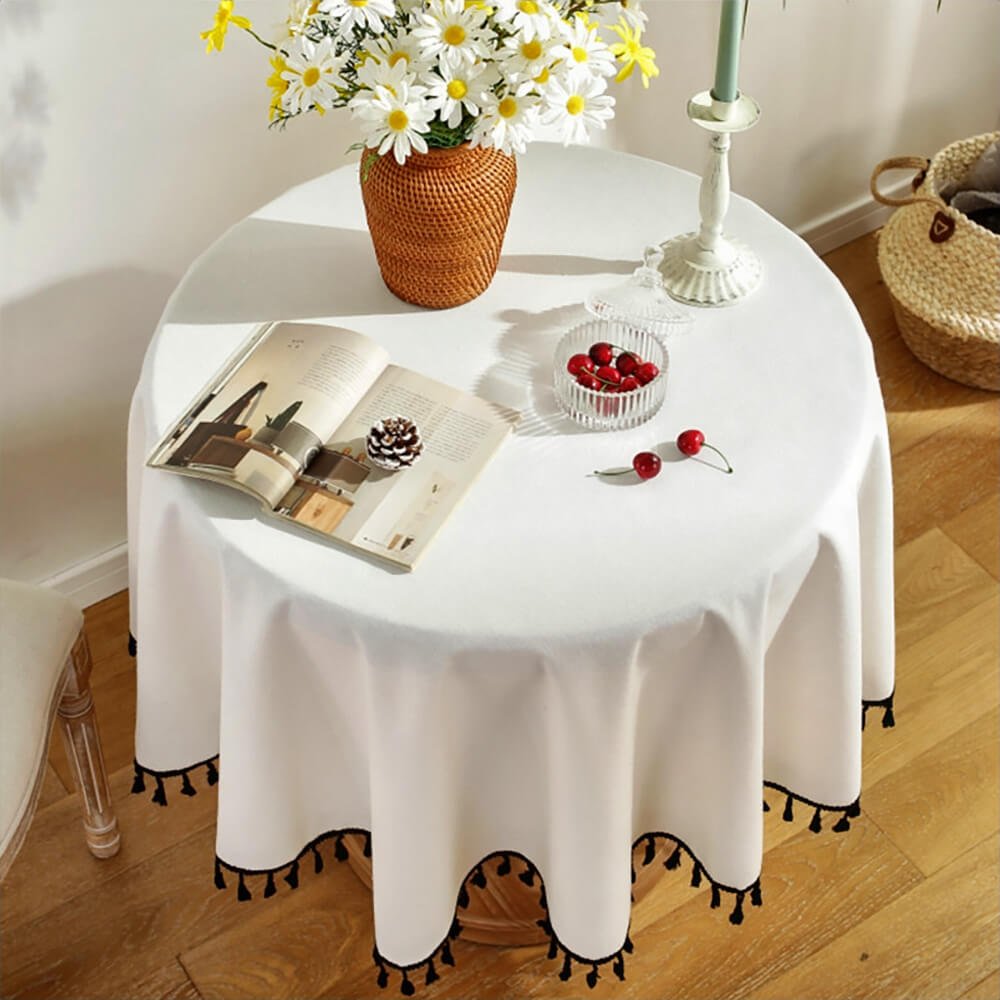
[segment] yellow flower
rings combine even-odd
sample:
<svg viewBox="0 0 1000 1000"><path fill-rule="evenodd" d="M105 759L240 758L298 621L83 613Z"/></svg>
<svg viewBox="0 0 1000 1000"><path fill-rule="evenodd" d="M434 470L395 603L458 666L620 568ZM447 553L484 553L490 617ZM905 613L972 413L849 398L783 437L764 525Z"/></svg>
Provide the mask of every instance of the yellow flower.
<svg viewBox="0 0 1000 1000"><path fill-rule="evenodd" d="M269 120L273 121L281 109L282 97L288 88L288 81L284 79L282 75L288 68L282 53L277 53L269 60L274 71L266 81L267 86L273 90L269 111Z"/></svg>
<svg viewBox="0 0 1000 1000"><path fill-rule="evenodd" d="M631 75L636 65L638 65L642 76L643 86L648 88L649 79L659 75L659 70L655 63L655 53L652 48L641 44L641 28L632 29L622 17L618 24L610 27L622 41L612 43L609 47L613 55L621 61L622 67L614 79L620 83Z"/></svg>
<svg viewBox="0 0 1000 1000"><path fill-rule="evenodd" d="M200 37L207 41L206 52L210 54L213 50L222 51L227 30L230 23L245 30L252 28L250 20L244 17L233 14L234 0L220 0L219 6L215 14L213 27L200 33Z"/></svg>

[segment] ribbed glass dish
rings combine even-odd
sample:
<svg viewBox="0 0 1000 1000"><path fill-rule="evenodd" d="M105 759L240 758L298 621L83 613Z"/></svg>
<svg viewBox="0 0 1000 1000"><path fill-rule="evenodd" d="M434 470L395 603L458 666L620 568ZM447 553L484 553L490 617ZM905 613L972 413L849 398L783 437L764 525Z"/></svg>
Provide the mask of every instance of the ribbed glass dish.
<svg viewBox="0 0 1000 1000"><path fill-rule="evenodd" d="M652 332L617 322L591 320L573 328L562 337L555 351L553 377L555 395L559 406L566 415L584 427L597 430L620 430L635 427L651 419L661 409L666 393L666 382L669 357L662 343ZM632 352L659 367L660 374L650 382L631 392L610 392L590 389L579 384L574 376L567 371L567 363L574 354L587 354L591 346L600 342L612 343L617 355L620 351Z"/></svg>

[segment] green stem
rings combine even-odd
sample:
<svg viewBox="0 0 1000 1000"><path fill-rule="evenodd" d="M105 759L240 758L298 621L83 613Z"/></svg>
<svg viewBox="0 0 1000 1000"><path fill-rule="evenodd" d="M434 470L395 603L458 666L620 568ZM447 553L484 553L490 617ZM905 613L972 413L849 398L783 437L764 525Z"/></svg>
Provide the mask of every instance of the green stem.
<svg viewBox="0 0 1000 1000"><path fill-rule="evenodd" d="M716 453L725 462L726 466L725 472L728 474L732 474L734 470L726 456L716 447L704 441L701 447L710 449Z"/></svg>
<svg viewBox="0 0 1000 1000"><path fill-rule="evenodd" d="M248 27L243 29L262 45L274 51L278 51L278 47L273 44L262 39L251 27Z"/></svg>
<svg viewBox="0 0 1000 1000"><path fill-rule="evenodd" d="M631 468L626 469L610 470L603 471L601 470L594 470L593 475L602 476L614 476L627 474L635 470Z"/></svg>

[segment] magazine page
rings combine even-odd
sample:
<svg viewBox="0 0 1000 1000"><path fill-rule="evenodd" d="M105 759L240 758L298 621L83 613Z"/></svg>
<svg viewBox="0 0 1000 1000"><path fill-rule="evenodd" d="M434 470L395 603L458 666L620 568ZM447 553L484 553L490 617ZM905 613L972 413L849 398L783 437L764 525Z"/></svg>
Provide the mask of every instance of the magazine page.
<svg viewBox="0 0 1000 1000"><path fill-rule="evenodd" d="M299 474L319 452L323 443L358 403L388 362L388 355L377 343L358 333L337 327L285 322L262 327L215 378L155 449L148 464L227 483L261 498L273 508L288 491Z"/></svg>
<svg viewBox="0 0 1000 1000"><path fill-rule="evenodd" d="M304 526L410 569L493 454L516 424L520 414L395 365L389 365L325 444L277 506L276 513ZM365 444L369 428L378 421L399 414L417 423L424 447L420 458L412 467L396 472L381 470L369 461Z"/></svg>

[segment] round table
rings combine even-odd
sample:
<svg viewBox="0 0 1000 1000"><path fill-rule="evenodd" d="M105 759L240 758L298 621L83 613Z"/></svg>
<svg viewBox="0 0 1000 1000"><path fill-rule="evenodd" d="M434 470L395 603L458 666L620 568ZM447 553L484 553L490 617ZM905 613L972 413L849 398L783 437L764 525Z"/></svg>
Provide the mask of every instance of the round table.
<svg viewBox="0 0 1000 1000"><path fill-rule="evenodd" d="M754 248L767 269L761 290L734 308L694 311L694 330L671 341L666 403L654 420L630 432L587 433L558 414L551 386L552 351L562 332L582 319L585 294L630 274L645 246L697 226L698 178L653 161L597 150L536 145L520 158L518 188L499 272L485 295L457 309L431 313L396 300L382 284L370 245L353 164L291 190L230 230L194 264L171 299L147 354L130 419L129 487L132 624L138 643L137 785L163 804L172 783L190 794L196 770L219 780L216 880L247 898L298 884L300 862L345 857L344 836L359 836L371 854L379 981L437 974L470 898L488 878L517 876L540 897L543 929L567 976L582 961L593 977L603 961L619 974L629 939L632 846L648 861L665 845L668 869L683 861L736 923L760 896L763 783L815 810L814 824L845 830L858 809L862 702L892 705L893 661L891 489L885 418L868 338L844 289L802 241L751 202L734 197L726 229ZM523 411L521 422L411 574L400 573L267 521L248 497L143 466L155 442L258 323L276 319L331 322L381 341L395 362ZM700 427L736 466L733 476L677 452L672 440L685 427ZM599 479L588 474L655 446L665 461L658 479Z"/></svg>

